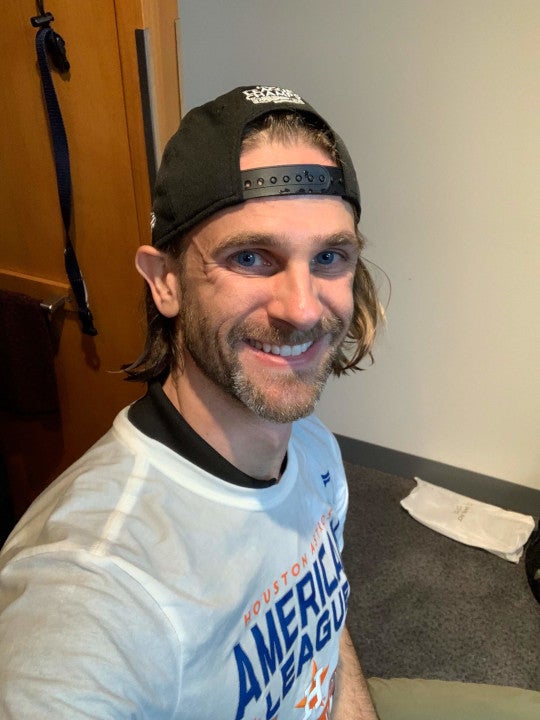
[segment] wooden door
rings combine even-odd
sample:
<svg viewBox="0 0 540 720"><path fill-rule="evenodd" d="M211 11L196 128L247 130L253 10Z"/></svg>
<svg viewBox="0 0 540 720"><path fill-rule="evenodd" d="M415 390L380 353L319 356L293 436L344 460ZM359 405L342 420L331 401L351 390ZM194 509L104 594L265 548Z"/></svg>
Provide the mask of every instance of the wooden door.
<svg viewBox="0 0 540 720"><path fill-rule="evenodd" d="M143 386L125 383L120 365L137 358L143 344L142 282L134 270L133 257L138 244L149 241L150 188L148 178L134 31L154 22L154 90L160 146L176 127L180 116L174 21L177 13L176 0L96 0L91 3L68 0L45 0L45 10L54 14L53 28L64 38L71 69L67 76L53 75L70 148L73 195L73 217L71 235L86 283L98 336L83 335L71 301L53 317L59 341L55 361L60 413L42 416L21 416L5 411L0 414L0 458L7 471L16 516L58 474L108 429L117 411L145 392ZM0 289L20 292L36 297L69 295L63 265L64 232L59 207L49 129L36 61L35 34L29 18L38 14L34 0L5 0L2 6L0 54L0 102L3 116L0 137Z"/></svg>

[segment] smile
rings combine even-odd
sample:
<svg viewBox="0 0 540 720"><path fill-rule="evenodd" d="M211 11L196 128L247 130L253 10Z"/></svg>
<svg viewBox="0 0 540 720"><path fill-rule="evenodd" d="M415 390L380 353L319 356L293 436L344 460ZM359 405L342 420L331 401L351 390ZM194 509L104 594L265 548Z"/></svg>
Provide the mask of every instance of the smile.
<svg viewBox="0 0 540 720"><path fill-rule="evenodd" d="M269 354L285 357L294 356L298 356L304 353L313 345L313 340L302 344L294 345L275 345L267 343L263 343L253 340L248 340L249 344L256 349Z"/></svg>

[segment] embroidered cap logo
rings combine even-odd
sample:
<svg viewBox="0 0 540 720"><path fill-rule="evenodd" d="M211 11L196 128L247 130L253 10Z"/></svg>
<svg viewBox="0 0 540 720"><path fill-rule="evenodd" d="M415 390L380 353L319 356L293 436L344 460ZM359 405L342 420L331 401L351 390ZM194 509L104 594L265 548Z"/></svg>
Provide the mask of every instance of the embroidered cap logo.
<svg viewBox="0 0 540 720"><path fill-rule="evenodd" d="M244 90L243 92L247 100L255 104L272 103L277 104L286 102L288 103L305 104L301 97L296 93L290 90L277 87L261 86L257 86L250 90Z"/></svg>

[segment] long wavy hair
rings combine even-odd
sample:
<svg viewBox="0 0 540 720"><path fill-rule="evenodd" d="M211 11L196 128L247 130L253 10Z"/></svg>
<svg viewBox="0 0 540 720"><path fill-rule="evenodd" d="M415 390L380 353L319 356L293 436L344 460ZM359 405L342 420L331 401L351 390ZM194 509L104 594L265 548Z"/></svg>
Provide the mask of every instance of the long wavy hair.
<svg viewBox="0 0 540 720"><path fill-rule="evenodd" d="M353 284L353 297L354 305L353 318L346 337L339 349L334 360L332 371L336 376L355 370L362 370L361 361L368 356L373 363L372 349L378 327L382 319L383 314L374 282L364 261L360 255L356 268ZM183 351L177 318L169 318L162 315L156 307L150 289L146 286L145 304L147 325L147 334L143 352L136 361L123 367L129 381L148 382L155 379L164 380L171 371L181 372L183 367ZM332 161L339 165L340 160L332 133L328 128L317 124L310 118L298 113L286 111L277 111L259 118L245 129L241 151L255 148L267 142L279 142L285 144L294 144L298 142L306 142L324 151ZM185 287L183 256L189 243L189 234L174 239L162 250L167 253L177 269L181 288ZM361 252L365 245L365 238L356 230Z"/></svg>

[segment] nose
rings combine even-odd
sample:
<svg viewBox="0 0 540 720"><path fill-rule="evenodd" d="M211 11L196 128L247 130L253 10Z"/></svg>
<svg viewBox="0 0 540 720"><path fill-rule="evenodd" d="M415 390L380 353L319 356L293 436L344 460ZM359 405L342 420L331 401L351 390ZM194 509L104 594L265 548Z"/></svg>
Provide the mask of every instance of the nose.
<svg viewBox="0 0 540 720"><path fill-rule="evenodd" d="M318 280L310 271L309 267L300 266L290 266L273 276L272 296L267 307L268 314L272 320L284 322L296 329L307 330L313 328L322 317L323 305L320 296L320 290Z"/></svg>

